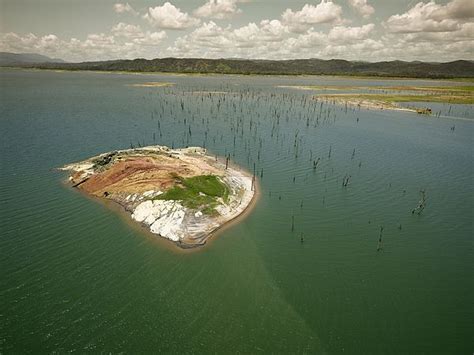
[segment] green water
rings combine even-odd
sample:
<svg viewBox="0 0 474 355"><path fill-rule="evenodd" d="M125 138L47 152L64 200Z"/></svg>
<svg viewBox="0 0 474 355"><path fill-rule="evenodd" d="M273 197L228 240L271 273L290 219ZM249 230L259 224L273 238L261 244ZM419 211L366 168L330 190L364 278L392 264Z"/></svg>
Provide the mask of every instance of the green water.
<svg viewBox="0 0 474 355"><path fill-rule="evenodd" d="M276 87L280 85L400 85L400 81L355 80L324 77L257 77L221 76L199 77L44 72L1 70L0 75L0 132L1 136L0 209L0 353L83 352L263 353L396 354L471 354L474 348L473 225L473 107L436 105L440 119L403 112L355 110L310 99L313 93ZM128 148L131 144L200 145L221 156L230 154L233 162L259 174L262 194L250 217L226 230L198 252L182 253L146 234L115 211L65 186L58 166L110 150ZM427 191L427 207L420 216L411 214L422 188ZM175 82L172 88L143 88L129 85L149 81ZM377 251L380 226L384 226L382 250ZM432 82L411 80L406 85L438 85ZM347 188L342 187L343 177L352 175ZM316 170L312 164L320 157Z"/></svg>

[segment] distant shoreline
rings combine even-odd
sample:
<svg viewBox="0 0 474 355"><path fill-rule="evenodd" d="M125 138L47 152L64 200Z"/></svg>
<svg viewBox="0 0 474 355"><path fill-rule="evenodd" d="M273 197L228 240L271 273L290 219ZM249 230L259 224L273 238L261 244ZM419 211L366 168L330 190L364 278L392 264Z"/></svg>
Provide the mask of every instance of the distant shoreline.
<svg viewBox="0 0 474 355"><path fill-rule="evenodd" d="M124 75L141 75L145 76L152 75L163 75L189 77L210 77L214 76L249 77L293 77L297 78L312 77L342 78L358 80L413 80L434 81L465 82L474 83L474 77L431 77L386 75L340 74L310 74L304 73L300 74L292 73L230 73L208 72L201 72L147 71L108 70L82 69L50 68L11 66L0 66L0 71L5 69L23 71L47 71L61 73L75 73L73 72L84 73L113 74Z"/></svg>

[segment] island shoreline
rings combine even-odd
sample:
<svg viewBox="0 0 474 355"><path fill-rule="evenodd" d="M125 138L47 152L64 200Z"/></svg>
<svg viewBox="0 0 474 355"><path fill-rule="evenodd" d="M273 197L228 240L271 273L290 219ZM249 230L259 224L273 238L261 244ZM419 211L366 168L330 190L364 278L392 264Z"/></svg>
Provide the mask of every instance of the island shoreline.
<svg viewBox="0 0 474 355"><path fill-rule="evenodd" d="M146 224L137 221L132 218L133 210L128 209L126 205L122 204L118 201L111 199L107 199L91 194L72 184L70 178L66 177L63 181L64 185L72 190L78 191L82 195L93 201L97 201L105 207L112 211L117 212L120 218L124 218L125 222L142 234L144 232L153 242L157 242L162 246L174 252L186 253L201 249L207 245L212 243L223 231L242 221L249 216L251 212L255 207L261 195L260 186L256 176L253 184L253 188L251 197L241 212L230 219L224 222L208 233L202 244L187 244L180 241L175 241L154 233L148 228ZM239 172L246 176L253 176L249 171L233 163L228 166L233 170ZM64 168L59 168L60 171L64 171Z"/></svg>
<svg viewBox="0 0 474 355"><path fill-rule="evenodd" d="M208 244L210 244L222 233L236 225L246 219L256 207L258 201L261 197L261 190L260 183L256 176L254 184L254 193L250 202L240 214L227 221L211 232L206 244L201 247L204 247ZM233 168L250 174L251 173L239 167L239 169ZM196 247L195 247L193 248L187 248L188 250L201 249ZM180 249L186 249L185 247Z"/></svg>
<svg viewBox="0 0 474 355"><path fill-rule="evenodd" d="M222 233L248 218L256 206L261 196L261 189L260 182L256 179L254 186L255 190L251 201L241 213L233 218L227 221L210 233L208 238L205 244L189 248L183 247L171 240L160 236L151 232L146 226L131 219L131 213L118 203L114 201L105 199L91 195L84 191L73 187L67 177L63 178L62 182L64 186L74 192L76 192L90 200L103 206L111 211L116 212L120 219L124 221L127 225L141 234L144 234L153 244L156 243L161 247L176 254L187 254L197 252L209 248ZM249 173L246 169L240 168L238 170Z"/></svg>

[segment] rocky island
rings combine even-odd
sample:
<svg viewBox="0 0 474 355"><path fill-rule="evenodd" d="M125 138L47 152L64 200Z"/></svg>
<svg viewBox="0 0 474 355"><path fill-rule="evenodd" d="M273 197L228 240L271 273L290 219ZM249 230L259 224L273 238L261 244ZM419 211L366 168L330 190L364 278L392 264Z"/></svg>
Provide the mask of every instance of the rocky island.
<svg viewBox="0 0 474 355"><path fill-rule="evenodd" d="M214 232L223 225L241 215L251 204L255 195L255 177L248 173L234 166L230 166L228 158L223 162L216 157L209 156L204 148L196 147L173 149L163 146L149 146L105 153L76 163L65 165L60 169L70 172L69 180L72 186L98 198L111 200L120 205L131 214L131 218L146 227L152 233L174 242L182 248L190 248L204 245Z"/></svg>

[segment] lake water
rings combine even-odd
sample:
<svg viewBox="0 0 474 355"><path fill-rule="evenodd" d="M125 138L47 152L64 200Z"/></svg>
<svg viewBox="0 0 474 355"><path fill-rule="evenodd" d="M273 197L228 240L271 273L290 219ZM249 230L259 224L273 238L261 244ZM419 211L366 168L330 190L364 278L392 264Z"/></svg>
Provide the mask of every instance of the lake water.
<svg viewBox="0 0 474 355"><path fill-rule="evenodd" d="M434 353L471 354L474 348L473 219L473 110L471 106L431 105L441 112L438 118L403 112L353 109L313 100L312 92L277 87L295 85L402 85L398 80L364 80L323 77L272 77L137 75L4 70L0 71L0 132L1 136L0 221L0 352L144 352L339 353L381 354ZM215 155L231 155L232 162L258 173L262 194L253 212L242 222L224 230L205 247L195 252L180 252L174 246L149 235L107 206L88 198L63 184L65 176L54 168L95 154L140 145L160 144L169 146L204 145ZM426 189L427 205L421 216L410 212L418 204L421 189ZM175 83L173 87L135 87L130 85L152 81ZM436 82L409 80L406 85L447 85ZM343 188L342 180L350 174L349 185ZM383 225L382 246L378 238Z"/></svg>

